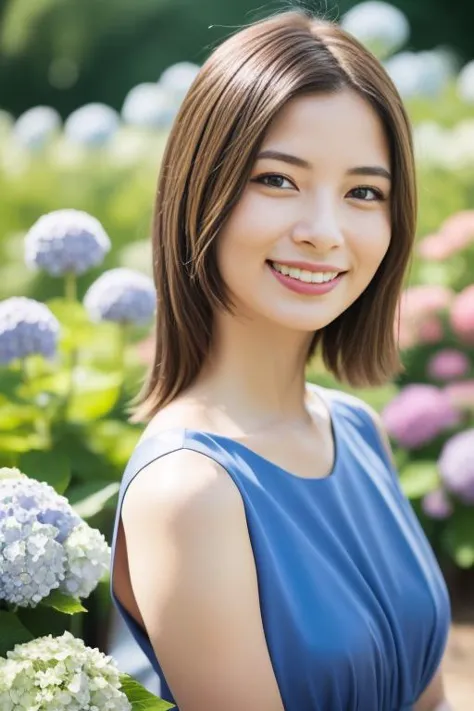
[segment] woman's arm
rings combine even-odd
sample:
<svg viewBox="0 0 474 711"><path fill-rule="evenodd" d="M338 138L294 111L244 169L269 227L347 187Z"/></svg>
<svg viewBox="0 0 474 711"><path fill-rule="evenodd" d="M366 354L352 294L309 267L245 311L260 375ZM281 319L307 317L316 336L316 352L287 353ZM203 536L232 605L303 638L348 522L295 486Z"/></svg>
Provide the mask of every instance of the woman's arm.
<svg viewBox="0 0 474 711"><path fill-rule="evenodd" d="M245 707L262 711L283 711L283 706L269 656L261 619L255 565L241 496L228 474L209 458L192 451L180 450L153 462L133 480L125 497L122 515L126 541L131 583L136 601L155 652L180 711L242 711Z"/></svg>

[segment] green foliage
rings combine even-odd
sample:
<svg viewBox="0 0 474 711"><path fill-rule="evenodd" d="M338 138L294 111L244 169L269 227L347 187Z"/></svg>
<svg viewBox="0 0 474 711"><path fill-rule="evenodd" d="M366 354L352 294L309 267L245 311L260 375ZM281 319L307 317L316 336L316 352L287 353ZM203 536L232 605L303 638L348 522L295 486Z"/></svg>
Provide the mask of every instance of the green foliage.
<svg viewBox="0 0 474 711"><path fill-rule="evenodd" d="M158 699L146 690L131 677L125 674L120 674L120 680L122 689L131 703L133 711L166 711L175 707L175 706L161 699Z"/></svg>

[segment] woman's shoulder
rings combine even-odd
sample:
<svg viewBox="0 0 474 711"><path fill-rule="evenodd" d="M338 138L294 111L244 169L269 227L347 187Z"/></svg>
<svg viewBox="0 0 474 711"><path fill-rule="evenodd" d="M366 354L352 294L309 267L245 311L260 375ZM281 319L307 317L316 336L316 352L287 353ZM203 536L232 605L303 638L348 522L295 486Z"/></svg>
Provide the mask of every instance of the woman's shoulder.
<svg viewBox="0 0 474 711"><path fill-rule="evenodd" d="M333 388L325 387L313 384L308 384L309 388L319 393L321 397L325 398L329 405L341 406L349 413L356 416L364 427L370 431L375 433L377 437L381 442L386 453L393 462L390 441L379 413L370 405L360 397L348 392Z"/></svg>

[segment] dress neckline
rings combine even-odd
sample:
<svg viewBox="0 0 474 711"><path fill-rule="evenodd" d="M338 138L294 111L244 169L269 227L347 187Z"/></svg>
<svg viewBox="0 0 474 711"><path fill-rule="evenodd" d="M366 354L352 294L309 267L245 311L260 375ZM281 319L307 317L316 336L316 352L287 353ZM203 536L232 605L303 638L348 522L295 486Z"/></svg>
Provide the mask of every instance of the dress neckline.
<svg viewBox="0 0 474 711"><path fill-rule="evenodd" d="M248 456L270 467L281 475L289 480L320 484L334 480L339 469L341 445L340 435L334 412L335 400L328 395L321 393L322 388L313 384L308 384L308 391L316 391L328 411L332 440L333 459L330 471L323 476L313 477L301 476L279 465L272 460L236 439L232 437L204 430L187 427L176 427L153 434L143 439L140 444L144 444L149 440L166 436L172 432L182 431L187 438L198 440L208 439L237 448Z"/></svg>

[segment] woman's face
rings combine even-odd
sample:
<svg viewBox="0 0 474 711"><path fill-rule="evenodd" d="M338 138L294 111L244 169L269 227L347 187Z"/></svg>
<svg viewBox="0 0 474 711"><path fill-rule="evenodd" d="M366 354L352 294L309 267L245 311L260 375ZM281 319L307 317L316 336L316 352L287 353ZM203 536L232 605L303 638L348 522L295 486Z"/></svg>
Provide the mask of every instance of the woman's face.
<svg viewBox="0 0 474 711"><path fill-rule="evenodd" d="M388 144L379 118L368 102L350 89L333 94L313 95L295 98L286 105L270 126L242 196L232 212L218 240L218 267L239 315L267 320L288 328L309 332L323 328L348 308L368 286L388 249L391 234L390 213L390 169Z"/></svg>

